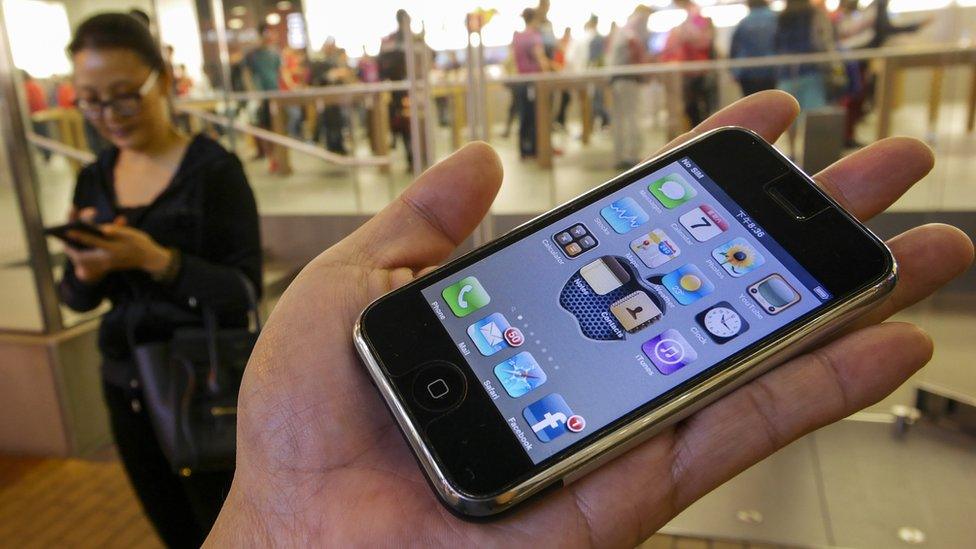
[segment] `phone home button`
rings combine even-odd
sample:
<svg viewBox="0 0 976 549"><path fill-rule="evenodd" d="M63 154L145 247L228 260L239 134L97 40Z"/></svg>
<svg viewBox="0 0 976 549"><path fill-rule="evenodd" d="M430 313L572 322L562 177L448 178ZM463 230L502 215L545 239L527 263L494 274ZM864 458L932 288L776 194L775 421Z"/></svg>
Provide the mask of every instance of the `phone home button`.
<svg viewBox="0 0 976 549"><path fill-rule="evenodd" d="M463 373L457 367L450 363L442 361L435 361L423 365L414 380L412 393L415 401L424 408L431 411L443 411L453 407L463 400L466 393L466 381Z"/></svg>

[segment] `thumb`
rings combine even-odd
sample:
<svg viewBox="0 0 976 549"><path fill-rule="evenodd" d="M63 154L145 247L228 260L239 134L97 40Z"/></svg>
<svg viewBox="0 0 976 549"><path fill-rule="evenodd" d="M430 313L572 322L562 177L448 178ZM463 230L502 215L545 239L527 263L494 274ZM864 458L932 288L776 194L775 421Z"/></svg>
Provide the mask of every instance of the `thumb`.
<svg viewBox="0 0 976 549"><path fill-rule="evenodd" d="M85 207L75 211L75 218L84 222L93 223L97 215L97 210L93 207Z"/></svg>
<svg viewBox="0 0 976 549"><path fill-rule="evenodd" d="M501 185L503 175L501 163L495 151L486 143L473 141L427 170L393 202L337 246L356 262L382 268L408 267L421 268L439 263L465 240L487 213Z"/></svg>

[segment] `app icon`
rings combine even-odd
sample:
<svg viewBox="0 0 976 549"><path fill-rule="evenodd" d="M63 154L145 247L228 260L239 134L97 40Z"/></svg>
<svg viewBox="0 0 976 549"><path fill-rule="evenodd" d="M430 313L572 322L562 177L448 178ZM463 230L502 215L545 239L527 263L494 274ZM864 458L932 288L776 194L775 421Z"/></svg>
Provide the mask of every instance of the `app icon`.
<svg viewBox="0 0 976 549"><path fill-rule="evenodd" d="M600 211L601 215L613 229L617 234L623 234L635 229L649 221L649 216L633 198L625 197L611 203L611 204Z"/></svg>
<svg viewBox="0 0 976 549"><path fill-rule="evenodd" d="M765 260L762 254L757 251L748 241L740 237L714 249L712 253L713 258L732 276L737 278L741 277L764 264Z"/></svg>
<svg viewBox="0 0 976 549"><path fill-rule="evenodd" d="M696 352L684 337L677 330L669 329L641 345L642 350L660 372L665 375L673 373L683 367L697 360L698 356Z"/></svg>
<svg viewBox="0 0 976 549"><path fill-rule="evenodd" d="M686 264L666 275L662 278L662 283L680 304L688 305L713 292L715 288L714 284L706 278L699 268L692 264Z"/></svg>
<svg viewBox="0 0 976 549"><path fill-rule="evenodd" d="M747 288L750 296L767 312L775 315L800 301L801 296L780 274L774 274Z"/></svg>
<svg viewBox="0 0 976 549"><path fill-rule="evenodd" d="M528 352L522 352L494 366L494 374L510 397L517 398L523 396L546 382L547 376L532 355Z"/></svg>
<svg viewBox="0 0 976 549"><path fill-rule="evenodd" d="M686 202L697 195L695 189L687 182L683 176L676 172L668 175L650 184L648 189L663 206L669 209L675 208Z"/></svg>
<svg viewBox="0 0 976 549"><path fill-rule="evenodd" d="M646 327L662 317L662 312L644 291L635 291L611 305L610 311L627 332L634 333Z"/></svg>
<svg viewBox="0 0 976 549"><path fill-rule="evenodd" d="M580 271L580 275L593 291L598 295L605 295L620 287L624 284L630 281L631 277L627 270L621 265L617 259L611 256L604 256L584 266Z"/></svg>
<svg viewBox="0 0 976 549"><path fill-rule="evenodd" d="M718 212L708 205L702 205L680 216L679 221L689 232L694 238L700 242L704 242L726 231L729 227L726 221L722 218Z"/></svg>
<svg viewBox="0 0 976 549"><path fill-rule="evenodd" d="M553 235L553 240L567 257L571 259L597 246L598 242L592 234L584 224L578 223L568 228Z"/></svg>
<svg viewBox="0 0 976 549"><path fill-rule="evenodd" d="M463 317L487 305L490 301L490 296L474 276L464 278L458 282L446 288L442 291L442 296L456 317Z"/></svg>
<svg viewBox="0 0 976 549"><path fill-rule="evenodd" d="M720 302L710 308L703 311L694 318L716 343L723 344L731 340L749 329L749 325L728 302Z"/></svg>
<svg viewBox="0 0 976 549"><path fill-rule="evenodd" d="M646 266L653 269L662 265L680 255L680 249L674 241L661 229L654 229L644 236L636 239L630 243L630 247Z"/></svg>
<svg viewBox="0 0 976 549"><path fill-rule="evenodd" d="M574 414L560 394L552 393L530 405L523 410L523 416L526 421L539 440L543 442L549 442L568 432L567 423ZM585 426L585 421L574 420L574 426L582 429L580 422Z"/></svg>
<svg viewBox="0 0 976 549"><path fill-rule="evenodd" d="M517 327L513 328L502 314L494 313L468 326L467 333L482 355L489 356L510 346L506 333L510 330L518 331ZM518 332L517 340L522 340L522 333Z"/></svg>

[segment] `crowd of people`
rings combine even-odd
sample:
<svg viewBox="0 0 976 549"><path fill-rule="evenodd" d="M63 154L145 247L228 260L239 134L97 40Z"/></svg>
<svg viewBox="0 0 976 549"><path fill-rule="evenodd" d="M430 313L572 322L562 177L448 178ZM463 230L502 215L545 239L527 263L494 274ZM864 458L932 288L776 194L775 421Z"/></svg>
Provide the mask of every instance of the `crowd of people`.
<svg viewBox="0 0 976 549"><path fill-rule="evenodd" d="M537 6L522 11L525 29L513 35L508 70L516 75L556 71L579 71L593 67L623 67L655 62L682 63L718 59L715 25L692 0L674 0L674 7L686 12L681 22L659 41L647 28L654 8L638 4L623 25L612 24L606 36L597 31L598 18L592 15L582 36L573 38L568 27L558 40L548 17L549 0L541 0ZM818 53L883 46L893 34L916 31L921 25L895 26L888 13L888 0L881 0L861 9L857 0L844 0L836 11L830 12L822 0L787 0L781 12L773 11L768 0L747 0L749 13L734 29L728 56L734 59L782 55ZM834 102L846 108L845 144L850 147L860 146L854 138L855 127L865 114L865 105L873 83L867 62L746 67L731 70L744 96L768 89L781 89L795 95L804 111L814 111ZM601 87L594 88L592 115L599 118L602 126L612 125L616 168L623 169L638 163L642 149L639 111L643 86L650 78L642 75L615 75L610 82L611 109L608 113ZM682 71L679 88L667 88L667 94L681 95L676 115L684 117L682 126L693 127L718 108L718 76L716 71ZM517 113L520 121L519 150L523 158L535 157L537 128L534 87L530 84L511 85L513 98L505 133ZM561 91L553 124L556 129L564 127L569 94Z"/></svg>
<svg viewBox="0 0 976 549"><path fill-rule="evenodd" d="M567 27L559 34L550 19L550 0L540 0L536 6L522 10L523 29L514 33L504 66L510 74L527 75L554 72L578 72L600 67L627 67L649 63L683 63L714 60L720 56L714 23L693 0L674 0L673 6L687 14L678 25L665 33L651 33L648 22L656 9L638 4L623 24L613 23L606 35L598 30L600 21L594 14L576 36ZM464 70L455 50L438 57L425 43L425 36L410 31L409 14L399 9L393 31L382 39L377 56L358 51L354 59L330 37L317 51L288 45L279 25L261 24L251 44L239 40L231 44L231 86L235 91L286 92L312 87L407 79L407 37L414 39L413 51L449 76ZM893 34L917 30L919 25L895 26L888 13L888 0L879 0L862 9L857 0L843 0L838 9L829 12L823 0L787 0L781 12L772 11L768 0L747 0L748 13L733 30L727 56L733 59L826 52L883 46ZM792 93L806 112L834 103L846 108L845 143L856 148L855 130L870 103L873 79L867 62L738 67L730 71L745 95L776 88ZM320 143L330 152L347 155L352 110L336 101L283 101L273 114L272 102L266 99L236 104L231 114L247 111L249 122L260 128L284 133L293 138ZM644 74L615 74L606 85L590 85L590 111L599 128L611 127L615 166L620 170L638 163L642 149L641 112L646 84L656 78ZM695 126L718 108L719 76L716 70L685 71L676 79L656 79L664 90L672 128ZM518 120L518 151L524 160L537 155L536 85L526 82L509 84L512 98L503 136L508 137L514 121ZM46 92L34 80L24 78L31 112L54 106L70 107L75 100L70 79L60 79ZM409 94L404 91L393 91L388 114L394 142L401 141L409 167L412 163ZM207 88L205 74L195 83L185 65L174 63L171 45L162 49L174 97L183 97ZM256 138L254 159L268 158L270 172L283 175L291 173L281 148ZM564 90L554 93L551 127L564 132L572 95ZM438 123L445 125L449 116L444 96L436 99ZM106 144L88 123L85 132L94 151ZM177 116L177 123L188 131L189 120ZM45 134L45 124L35 124L35 133Z"/></svg>

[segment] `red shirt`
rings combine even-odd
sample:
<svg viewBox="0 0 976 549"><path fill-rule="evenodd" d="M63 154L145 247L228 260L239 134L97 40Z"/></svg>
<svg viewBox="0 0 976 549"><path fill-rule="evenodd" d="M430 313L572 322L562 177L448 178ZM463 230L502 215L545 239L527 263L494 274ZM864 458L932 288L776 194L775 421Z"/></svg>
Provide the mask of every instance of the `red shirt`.
<svg viewBox="0 0 976 549"><path fill-rule="evenodd" d="M58 106L64 108L68 108L73 107L76 99L76 93L73 86L69 83L65 82L58 85L56 92L56 98Z"/></svg>
<svg viewBox="0 0 976 549"><path fill-rule="evenodd" d="M30 113L35 113L44 110L48 108L45 92L41 85L34 80L25 81L25 93Z"/></svg>

